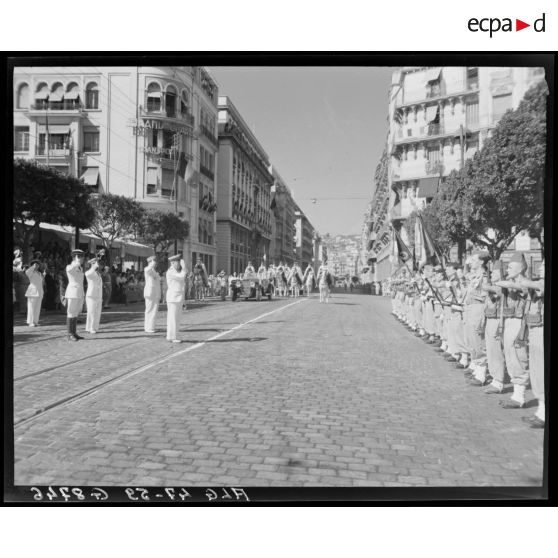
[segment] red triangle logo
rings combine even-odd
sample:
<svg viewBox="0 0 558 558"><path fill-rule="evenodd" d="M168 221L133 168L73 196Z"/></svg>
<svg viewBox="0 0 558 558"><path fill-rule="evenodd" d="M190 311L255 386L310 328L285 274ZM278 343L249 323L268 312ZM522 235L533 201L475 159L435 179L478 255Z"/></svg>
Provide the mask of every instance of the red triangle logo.
<svg viewBox="0 0 558 558"><path fill-rule="evenodd" d="M516 19L516 31L519 31L528 27L530 27L530 24L523 22L522 20Z"/></svg>

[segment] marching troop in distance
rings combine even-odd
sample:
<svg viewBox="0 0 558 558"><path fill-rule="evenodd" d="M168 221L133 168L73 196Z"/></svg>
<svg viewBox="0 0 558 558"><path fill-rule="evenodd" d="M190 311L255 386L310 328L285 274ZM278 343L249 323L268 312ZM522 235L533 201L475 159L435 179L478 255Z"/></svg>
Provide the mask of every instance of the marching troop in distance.
<svg viewBox="0 0 558 558"><path fill-rule="evenodd" d="M209 275L202 259L198 258L190 274L181 255L174 255L168 258L168 270L163 274L158 271L156 255L148 257L143 271L144 279L143 297L145 301L144 332L150 334L156 333L156 324L159 306L163 301L167 306L167 341L175 343L181 343L177 336L180 326L180 313L186 306L190 286L196 301L205 301L207 296L214 296L226 301L227 294L234 300L238 300L232 293L244 280L252 284L258 294L258 301L265 288L268 297L287 297L298 298L302 295L311 298L313 289L319 287L320 303L328 303L333 279L325 260L316 273L311 265L307 266L304 273L296 260L292 267L282 263L277 266L262 261L257 271L249 260L245 272L238 277L236 273L229 275L223 270L215 276ZM102 310L106 307L105 278L109 275L101 272L108 269L104 264L105 250L100 250L98 254L88 258L84 251L76 249L71 252L72 262L65 267L66 285L61 291L61 302L67 317L67 340L74 341L85 339L77 333L78 317L86 307L86 321L85 332L96 335L100 328ZM41 260L33 259L25 271L29 284L25 293L27 300L27 324L31 327L38 327L44 292L45 273L41 271ZM22 267L20 250L16 250L13 268Z"/></svg>
<svg viewBox="0 0 558 558"><path fill-rule="evenodd" d="M538 405L534 416L522 418L532 428L544 428L545 420L543 324L544 320L544 260L540 266L537 280L526 278L527 264L522 252L514 252L508 264L506 277L501 260L489 268L489 253L477 250L466 261L466 271L458 264L450 264L445 267L426 265L419 271L412 271L407 267L402 267L398 276L387 283L392 300L392 312L410 331L432 346L449 362L463 370L468 384L475 387L484 387L484 395L504 394L508 376L513 388L510 398L501 398L499 404L504 409L523 408L526 403L526 389L530 386Z"/></svg>

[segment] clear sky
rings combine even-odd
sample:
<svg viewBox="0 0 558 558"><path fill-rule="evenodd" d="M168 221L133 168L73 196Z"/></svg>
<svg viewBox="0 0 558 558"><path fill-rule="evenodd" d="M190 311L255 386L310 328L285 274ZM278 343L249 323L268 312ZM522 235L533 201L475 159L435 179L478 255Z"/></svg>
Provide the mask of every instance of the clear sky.
<svg viewBox="0 0 558 558"><path fill-rule="evenodd" d="M320 234L356 234L360 232L367 204L371 197L374 171L384 147L388 129L388 89L393 69L384 67L209 67L218 84L220 94L229 96L268 154L271 162L291 189L297 202Z"/></svg>

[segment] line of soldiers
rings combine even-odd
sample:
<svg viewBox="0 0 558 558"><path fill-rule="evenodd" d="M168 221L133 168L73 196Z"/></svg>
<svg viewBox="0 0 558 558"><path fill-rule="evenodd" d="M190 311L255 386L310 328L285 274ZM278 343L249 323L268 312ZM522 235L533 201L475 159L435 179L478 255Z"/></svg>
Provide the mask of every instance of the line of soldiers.
<svg viewBox="0 0 558 558"><path fill-rule="evenodd" d="M444 356L447 361L464 370L469 385L476 387L485 386L484 394L503 394L507 372L513 386L511 398L498 401L503 409L523 408L526 403L526 390L530 384L539 407L533 417L522 417L533 428L545 428L544 365L544 260L539 268L539 279L535 281L526 277L527 265L523 252L514 252L510 260L505 278L502 263L492 266L492 272L488 270L489 253L484 251L476 251L467 259L468 273L458 264L449 264L446 269L425 265L419 273L404 267L397 279L391 281L392 313L412 331Z"/></svg>

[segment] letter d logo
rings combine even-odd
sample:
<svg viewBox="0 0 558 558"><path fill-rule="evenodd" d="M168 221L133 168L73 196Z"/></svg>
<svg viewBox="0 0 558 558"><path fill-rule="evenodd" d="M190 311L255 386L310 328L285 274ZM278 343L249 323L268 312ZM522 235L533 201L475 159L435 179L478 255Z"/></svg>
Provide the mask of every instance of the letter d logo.
<svg viewBox="0 0 558 558"><path fill-rule="evenodd" d="M543 13L541 18L538 19L534 21L533 27L536 32L545 32L545 13Z"/></svg>

